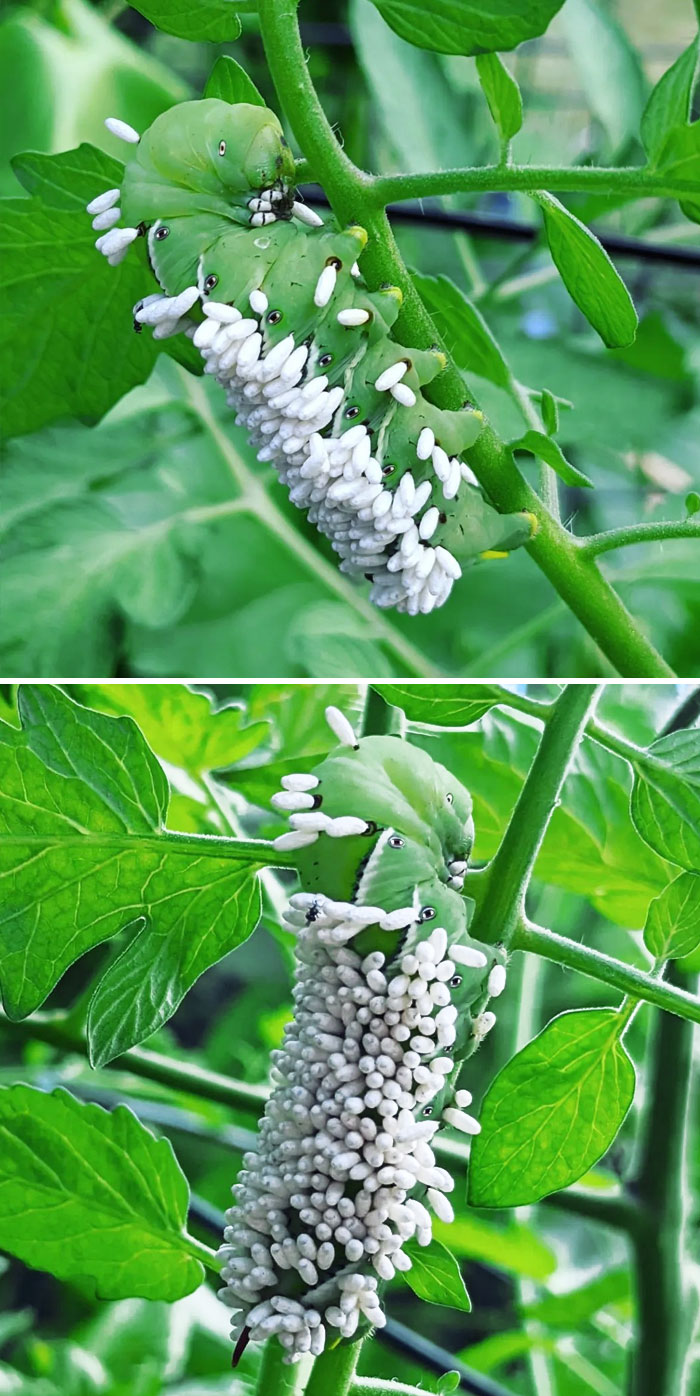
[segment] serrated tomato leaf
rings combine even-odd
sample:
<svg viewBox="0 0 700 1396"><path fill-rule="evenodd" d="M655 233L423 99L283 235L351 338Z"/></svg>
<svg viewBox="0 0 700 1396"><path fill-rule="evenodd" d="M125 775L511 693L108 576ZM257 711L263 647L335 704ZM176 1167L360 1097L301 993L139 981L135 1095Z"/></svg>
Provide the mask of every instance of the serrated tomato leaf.
<svg viewBox="0 0 700 1396"><path fill-rule="evenodd" d="M115 718L83 708L52 685L24 685L19 693L20 730L0 723L0 873L11 890L0 914L0 984L6 1011L14 1019L22 1018L39 1006L72 962L141 917L145 918L144 939L152 937L152 953L161 955L160 1001L144 1000L155 989L153 976L144 978L130 1007L136 1021L147 1024L154 1012L160 1019L203 969L242 941L251 932L257 893L248 883L261 863L248 849L213 839L195 843L164 833L168 797L166 776L134 722L129 717Z"/></svg>
<svg viewBox="0 0 700 1396"><path fill-rule="evenodd" d="M190 1190L168 1140L155 1138L125 1105L110 1113L98 1105L80 1103L61 1088L49 1094L25 1085L0 1088L0 1247L32 1267L65 1280L91 1279L99 1298L114 1299L137 1296L149 1299L173 1301L195 1290L203 1278L202 1264L190 1253L184 1231Z"/></svg>

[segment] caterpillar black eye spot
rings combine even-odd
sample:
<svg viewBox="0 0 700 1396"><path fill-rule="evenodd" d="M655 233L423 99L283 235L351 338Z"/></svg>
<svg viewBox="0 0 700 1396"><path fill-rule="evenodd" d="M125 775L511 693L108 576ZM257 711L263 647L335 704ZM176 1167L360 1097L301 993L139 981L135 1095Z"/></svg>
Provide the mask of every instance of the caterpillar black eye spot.
<svg viewBox="0 0 700 1396"><path fill-rule="evenodd" d="M323 798L321 794L316 794L313 798L313 809L317 809L321 807Z"/></svg>
<svg viewBox="0 0 700 1396"><path fill-rule="evenodd" d="M342 262L336 257L329 257L326 261L325 265L334 267L339 272L342 268Z"/></svg>
<svg viewBox="0 0 700 1396"><path fill-rule="evenodd" d="M424 1117L428 1117L432 1115L434 1107L431 1105L427 1105L421 1113Z"/></svg>
<svg viewBox="0 0 700 1396"><path fill-rule="evenodd" d="M267 323L273 325L279 324L283 317L283 311L276 309L270 311L267 316Z"/></svg>
<svg viewBox="0 0 700 1396"><path fill-rule="evenodd" d="M384 477L389 477L394 473L396 468L394 464L388 463L382 466L382 472L381 472Z"/></svg>
<svg viewBox="0 0 700 1396"><path fill-rule="evenodd" d="M154 236L156 240L161 241L168 237L170 230L168 226L162 225L155 230Z"/></svg>
<svg viewBox="0 0 700 1396"><path fill-rule="evenodd" d="M447 521L447 517L446 513L442 512L439 515L439 522L444 525Z"/></svg>
<svg viewBox="0 0 700 1396"><path fill-rule="evenodd" d="M205 279L203 285L205 294L209 294L218 284L218 277L214 274L209 274Z"/></svg>
<svg viewBox="0 0 700 1396"><path fill-rule="evenodd" d="M436 909L431 906L422 907L418 918L419 922L424 922L435 918L436 914Z"/></svg>
<svg viewBox="0 0 700 1396"><path fill-rule="evenodd" d="M363 834L368 835L375 835L378 831L378 825L373 821L371 820L366 822L367 824Z"/></svg>
<svg viewBox="0 0 700 1396"><path fill-rule="evenodd" d="M388 841L389 845L392 849L402 849L405 845L405 839L399 835L392 835Z"/></svg>
<svg viewBox="0 0 700 1396"><path fill-rule="evenodd" d="M462 976L458 975L454 975L449 982L452 987L457 987L461 985L463 981Z"/></svg>
<svg viewBox="0 0 700 1396"><path fill-rule="evenodd" d="M221 140L219 144L218 150L219 156L223 156L226 151L226 144L225 140Z"/></svg>
<svg viewBox="0 0 700 1396"><path fill-rule="evenodd" d="M448 792L445 797L448 804L453 804L454 798L453 794L450 792Z"/></svg>
<svg viewBox="0 0 700 1396"><path fill-rule="evenodd" d="M359 407L355 405L351 405L345 410L344 414L344 418L348 419L352 419L358 416L360 411Z"/></svg>
<svg viewBox="0 0 700 1396"><path fill-rule="evenodd" d="M319 365L324 368L332 363L333 359L333 355L330 353L326 353L321 355L318 361Z"/></svg>

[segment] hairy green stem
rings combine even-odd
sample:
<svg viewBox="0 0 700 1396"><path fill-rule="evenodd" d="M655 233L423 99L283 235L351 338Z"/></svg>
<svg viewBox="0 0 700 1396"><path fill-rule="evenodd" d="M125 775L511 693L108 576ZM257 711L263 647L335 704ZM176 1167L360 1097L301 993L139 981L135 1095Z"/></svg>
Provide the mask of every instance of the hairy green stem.
<svg viewBox="0 0 700 1396"><path fill-rule="evenodd" d="M638 1175L630 1190L637 1201L642 1223L633 1233L637 1295L637 1343L630 1376L629 1396L690 1396L690 1349L698 1311L698 1296L688 1273L690 1219L689 1130L693 1077L693 1028L675 1018L663 1015L658 1019L649 1052L648 1102L642 1129L641 1154ZM672 965L668 980L677 987L684 976Z"/></svg>
<svg viewBox="0 0 700 1396"><path fill-rule="evenodd" d="M339 222L360 223L368 233L368 243L362 258L363 270L372 289L386 282L399 286L405 299L395 328L406 344L424 349L440 340L434 323L419 297L398 250L378 191L387 183L359 171L339 145L310 78L298 28L295 0L259 0L260 25L268 64L281 104L288 116L297 139L322 183ZM528 511L538 519L539 531L528 546L530 554L620 675L631 677L674 677L671 669L639 629L617 593L576 541L546 507L516 467L510 450L488 425L468 454L474 470L497 508L504 512ZM464 403L466 385L448 355L448 365L427 391L438 406L457 409ZM517 175L517 169L497 167L501 179L510 180ZM542 171L534 171L538 178L542 187Z"/></svg>
<svg viewBox="0 0 700 1396"><path fill-rule="evenodd" d="M647 521L618 528L587 537L580 546L584 556L592 558L617 548L653 541L661 541L673 539L700 539L700 519L693 517L688 519L675 521Z"/></svg>
<svg viewBox="0 0 700 1396"><path fill-rule="evenodd" d="M304 1396L346 1396L351 1390L363 1340L355 1340L350 1342L340 1342L335 1347L326 1349L314 1362L312 1373Z"/></svg>
<svg viewBox="0 0 700 1396"><path fill-rule="evenodd" d="M521 166L499 164L479 167L464 167L423 173L376 176L372 179L370 198L376 206L384 207L393 202L457 193L532 191L543 189L570 192L621 194L631 198L661 197L666 198L687 198L700 196L700 182L650 172L642 167L621 168L589 167Z"/></svg>
<svg viewBox="0 0 700 1396"><path fill-rule="evenodd" d="M536 1033L540 1015L545 965L535 956L523 958L518 988L518 1004L513 1030L513 1055L519 1052ZM556 1396L557 1387L550 1354L545 1347L546 1330L543 1324L523 1315L523 1327L532 1343L524 1357L529 1373L532 1396ZM515 1288L521 1310L536 1302L538 1296L536 1282L525 1274L515 1278ZM534 1212L534 1206L518 1208L515 1214L519 1222L530 1225ZM546 888L540 898L540 912L542 902L551 899L557 906L562 893L553 893Z"/></svg>
<svg viewBox="0 0 700 1396"><path fill-rule="evenodd" d="M426 1389L418 1387L398 1381L364 1377L354 1383L351 1388L352 1396L426 1396ZM328 1396L332 1396L329 1391Z"/></svg>
<svg viewBox="0 0 700 1396"><path fill-rule="evenodd" d="M682 987L624 963L598 950L559 935L554 932L522 919L511 940L511 948L541 955L545 958L609 985L634 999L649 1003L689 1022L700 1023L700 999Z"/></svg>
<svg viewBox="0 0 700 1396"><path fill-rule="evenodd" d="M298 1396L304 1389L310 1368L309 1359L305 1358L294 1364L285 1364L283 1360L285 1351L276 1337L268 1340L264 1347L256 1387L256 1396Z"/></svg>
<svg viewBox="0 0 700 1396"><path fill-rule="evenodd" d="M592 684L568 684L557 699L499 848L488 869L486 891L476 911L472 934L490 943L498 941L509 945L524 915L525 896L533 867L572 758L598 697L599 686Z"/></svg>

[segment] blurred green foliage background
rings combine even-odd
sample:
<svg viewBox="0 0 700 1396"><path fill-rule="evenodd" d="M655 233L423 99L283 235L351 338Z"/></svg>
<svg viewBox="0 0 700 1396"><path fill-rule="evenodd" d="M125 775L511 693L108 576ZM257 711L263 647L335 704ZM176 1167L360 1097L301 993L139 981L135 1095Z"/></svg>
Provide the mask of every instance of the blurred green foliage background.
<svg viewBox="0 0 700 1396"><path fill-rule="evenodd" d="M96 428L69 419L13 438L3 452L0 582L7 602L0 625L0 661L6 673L226 676L586 675L606 672L605 662L538 569L524 553L472 568L441 613L414 619L371 612L359 591L322 562L333 557L227 418L220 395L161 355L145 386L132 390ZM565 398L559 439L568 457L594 481L595 491L562 486L562 516L581 534L643 519L681 518L685 495L700 488L700 361L697 271L618 258L643 322L634 346L607 352L571 303L541 242L518 244L414 225L396 229L410 267L452 277L482 311L521 383ZM8 161L23 150L62 151L89 140L115 156L120 144L104 130L103 117L116 113L140 129L169 104L200 93L219 52L232 52L274 106L254 13L243 13L243 33L234 46L194 44L158 32L123 0L39 0L4 7L0 20L0 191L17 199L24 195ZM368 0L302 0L301 18L312 76L350 155L362 166L387 172L493 162L498 147L472 59L443 56L409 46L390 31ZM507 57L523 91L526 116L512 153L519 163L640 163L639 118L650 87L688 44L696 28L690 0L568 0L548 32ZM700 569L694 540L623 548L602 561L630 608L678 673L697 674L700 663ZM565 202L596 230L700 248L700 231L671 204L650 199L629 204L580 195ZM467 374L469 388L507 439L524 428L512 399L488 381ZM453 196L445 205L534 223L537 214L526 196L498 194L478 200ZM261 480L275 506L275 527L244 496ZM99 332L110 349L129 341L130 325L101 320ZM37 369L27 425L42 423L41 393L49 386ZM48 297L60 294L65 271L47 256ZM229 444L223 454L215 427L220 420ZM137 353L154 356L143 335ZM71 312L67 301L54 332Z"/></svg>

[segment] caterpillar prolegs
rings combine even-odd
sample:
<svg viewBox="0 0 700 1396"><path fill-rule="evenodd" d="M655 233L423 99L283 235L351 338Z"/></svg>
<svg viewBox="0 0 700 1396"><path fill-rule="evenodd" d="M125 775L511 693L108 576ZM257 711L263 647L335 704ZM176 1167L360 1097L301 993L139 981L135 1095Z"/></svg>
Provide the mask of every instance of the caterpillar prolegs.
<svg viewBox="0 0 700 1396"><path fill-rule="evenodd" d="M467 1111L472 1095L456 1086L459 1068L496 1020L485 1004L505 988L504 952L469 937L470 904L460 893L474 836L469 793L425 753L394 737L356 738L345 716L331 707L326 715L341 744L310 773L287 776L273 806L289 812L292 829L278 840L279 847L296 849L303 891L292 897L284 920L298 937L293 1019L273 1060L273 1090L261 1122L258 1151L244 1156L221 1252L224 1301L234 1310L232 1329L238 1354L247 1343L277 1335L289 1362L384 1323L380 1292L382 1284L412 1265L403 1243L430 1244L433 1214L450 1222L453 1177L437 1163L431 1144L442 1123L473 1136L480 1126Z"/></svg>
<svg viewBox="0 0 700 1396"><path fill-rule="evenodd" d="M415 614L428 612L445 602L464 562L519 546L531 537L535 520L528 514L500 515L485 499L469 466L460 457L482 430L482 415L474 410L447 411L430 404L421 391L445 366L442 353L405 348L391 336L402 298L395 286L369 292L356 264L368 237L360 226L340 230L294 198L294 162L275 115L264 107L206 99L179 105L159 116L142 137L124 123L110 118L108 128L132 146L121 187L97 196L89 205L100 251L115 265L139 236L146 238L150 264L161 289L135 305L135 327L151 326L156 339L186 333L200 352L262 460L272 463L292 500L329 539L346 574L371 579L374 603Z"/></svg>

